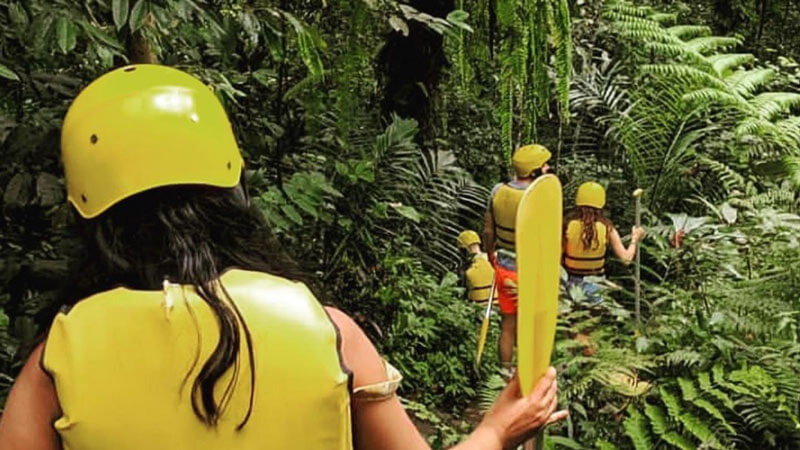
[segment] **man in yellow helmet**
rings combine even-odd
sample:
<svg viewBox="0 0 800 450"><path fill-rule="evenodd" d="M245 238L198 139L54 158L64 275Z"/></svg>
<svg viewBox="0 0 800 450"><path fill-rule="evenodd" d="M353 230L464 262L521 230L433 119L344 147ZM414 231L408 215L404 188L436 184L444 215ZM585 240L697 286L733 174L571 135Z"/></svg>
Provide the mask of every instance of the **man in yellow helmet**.
<svg viewBox="0 0 800 450"><path fill-rule="evenodd" d="M480 246L481 242L477 232L470 230L465 230L460 233L458 237L458 247L466 251L466 256L463 271L467 292L468 299L476 303L481 304L487 302L490 297L492 284L495 272L486 254L481 252Z"/></svg>
<svg viewBox="0 0 800 450"><path fill-rule="evenodd" d="M590 304L598 304L601 300L599 293L600 287L597 283L586 282L585 277L602 277L604 273L605 255L609 244L617 257L625 264L629 264L636 254L637 243L644 237L644 229L640 227L632 227L630 244L627 248L623 245L619 234L611 221L605 217L603 209L606 202L606 191L600 184L595 182L586 182L579 186L576 196L576 208L568 214L564 223L563 250L563 264L568 274L568 294L575 286L580 287Z"/></svg>
<svg viewBox="0 0 800 450"><path fill-rule="evenodd" d="M542 145L532 144L521 147L515 151L511 161L516 178L506 183L499 183L494 187L490 196L485 217L485 239L487 251L494 263L497 274L498 300L501 311L501 333L499 341L499 349L501 365L504 370L511 370L513 351L516 338L516 283L515 224L518 207L524 191L537 177L549 172L550 168L547 162L551 156L550 151Z"/></svg>

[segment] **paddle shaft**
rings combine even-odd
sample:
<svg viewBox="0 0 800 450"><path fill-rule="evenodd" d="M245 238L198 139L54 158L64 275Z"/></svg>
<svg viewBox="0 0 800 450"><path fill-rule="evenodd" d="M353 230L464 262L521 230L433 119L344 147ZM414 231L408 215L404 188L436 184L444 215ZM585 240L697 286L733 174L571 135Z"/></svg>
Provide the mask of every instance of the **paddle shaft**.
<svg viewBox="0 0 800 450"><path fill-rule="evenodd" d="M641 312L640 308L641 294L641 285L640 270L641 266L640 261L640 247L637 242L635 272L635 317L637 330L641 322ZM641 190L637 190L634 194L635 200L635 224L637 228L641 226Z"/></svg>
<svg viewBox="0 0 800 450"><path fill-rule="evenodd" d="M490 317L492 309L494 297L495 297L496 284L497 276L495 271L490 290L490 295L479 332L478 346L477 350L475 363L476 369L479 367L487 336Z"/></svg>

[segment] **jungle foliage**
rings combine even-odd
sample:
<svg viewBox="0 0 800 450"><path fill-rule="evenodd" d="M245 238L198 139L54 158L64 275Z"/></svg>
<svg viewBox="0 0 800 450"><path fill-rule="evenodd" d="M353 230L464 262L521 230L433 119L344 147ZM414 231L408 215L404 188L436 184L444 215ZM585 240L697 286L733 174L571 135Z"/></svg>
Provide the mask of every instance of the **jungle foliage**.
<svg viewBox="0 0 800 450"><path fill-rule="evenodd" d="M462 262L454 238L465 227L480 231L489 188L508 175L509 154L517 145L535 140L551 147L568 205L578 183L594 178L609 187L609 215L624 234L632 220L630 191L645 187L644 322L634 334L631 270L612 261L609 278L622 288L606 292L603 306L589 310L577 302L562 302L554 362L559 370L562 404L572 410L569 422L549 429L550 448L797 448L800 444L800 243L800 67L795 60L797 29L789 19L800 13L792 1L629 2L621 0L326 0L88 0L0 0L0 195L0 396L3 400L30 348L47 327L80 249L60 173L58 128L71 99L91 80L115 66L153 61L187 70L209 83L228 111L248 165L247 180L253 196L284 248L311 274L317 296L351 314L406 377L400 395L439 448L470 429L464 411L491 400L502 384L493 371L497 357L490 348L479 370L472 365L480 312L466 301L457 274ZM749 20L737 23L718 11L728 7Z"/></svg>

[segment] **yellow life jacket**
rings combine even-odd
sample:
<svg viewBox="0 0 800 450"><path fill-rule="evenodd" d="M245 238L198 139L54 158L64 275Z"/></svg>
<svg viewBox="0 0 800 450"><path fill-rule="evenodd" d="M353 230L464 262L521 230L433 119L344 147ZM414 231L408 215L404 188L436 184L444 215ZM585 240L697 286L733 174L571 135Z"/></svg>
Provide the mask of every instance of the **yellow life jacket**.
<svg viewBox="0 0 800 450"><path fill-rule="evenodd" d="M515 230L516 216L519 204L526 187L515 187L507 183L501 185L494 194L491 205L494 224L494 230L497 246L508 250L515 251Z"/></svg>
<svg viewBox="0 0 800 450"><path fill-rule="evenodd" d="M351 375L340 359L338 329L305 285L263 273L230 269L220 280L240 311L251 333L255 362L255 394L251 417L239 432L236 428L246 415L250 397L250 367L243 337L239 355L239 370L230 401L216 427L205 426L191 410L191 384L218 341L219 334L215 316L191 286L169 285L163 291L137 291L119 287L84 299L54 320L47 339L41 365L53 378L62 414L54 423L65 450L149 450L288 449L352 449L350 402ZM219 400L235 371L230 370L217 382L215 395Z"/></svg>
<svg viewBox="0 0 800 450"><path fill-rule="evenodd" d="M580 220L572 220L567 224L566 235L566 248L564 256L564 266L569 273L577 275L596 275L604 273L605 257L608 241L608 227L602 222L595 222L596 242L593 242L592 248L586 248L581 238L583 226Z"/></svg>
<svg viewBox="0 0 800 450"><path fill-rule="evenodd" d="M466 276L468 291L468 297L471 301L480 303L488 301L490 297L492 283L494 279L494 270L485 254L478 254L473 256L470 266L466 269Z"/></svg>

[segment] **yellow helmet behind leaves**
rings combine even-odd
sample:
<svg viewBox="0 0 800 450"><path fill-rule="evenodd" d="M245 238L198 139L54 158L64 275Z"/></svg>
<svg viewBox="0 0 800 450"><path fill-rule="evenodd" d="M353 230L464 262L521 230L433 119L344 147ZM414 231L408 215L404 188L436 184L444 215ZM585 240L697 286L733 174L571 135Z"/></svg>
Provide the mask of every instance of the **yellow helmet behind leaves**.
<svg viewBox="0 0 800 450"><path fill-rule="evenodd" d="M512 165L518 177L529 177L533 171L540 168L550 159L551 155L550 151L544 146L537 144L532 144L518 148L515 152L512 158Z"/></svg>
<svg viewBox="0 0 800 450"><path fill-rule="evenodd" d="M96 217L121 200L150 189L171 185L196 184L223 187L234 187L239 183L243 162L224 108L209 87L191 75L169 67L157 65L132 65L109 72L93 82L80 93L69 108L62 127L61 143L68 198L83 218Z"/></svg>
<svg viewBox="0 0 800 450"><path fill-rule="evenodd" d="M588 206L600 209L604 207L606 200L606 193L604 188L599 183L593 182L585 182L579 186L576 196L576 205L581 206Z"/></svg>
<svg viewBox="0 0 800 450"><path fill-rule="evenodd" d="M470 245L475 244L480 244L481 241L479 235L475 231L469 230L465 230L460 233L458 237L458 244L459 248L467 249Z"/></svg>

